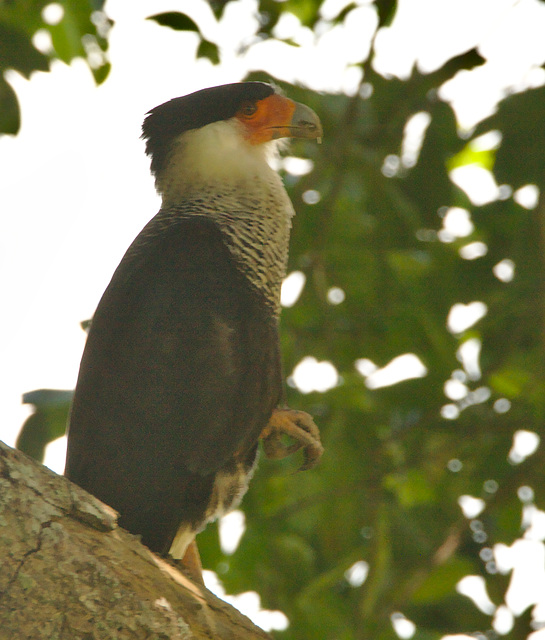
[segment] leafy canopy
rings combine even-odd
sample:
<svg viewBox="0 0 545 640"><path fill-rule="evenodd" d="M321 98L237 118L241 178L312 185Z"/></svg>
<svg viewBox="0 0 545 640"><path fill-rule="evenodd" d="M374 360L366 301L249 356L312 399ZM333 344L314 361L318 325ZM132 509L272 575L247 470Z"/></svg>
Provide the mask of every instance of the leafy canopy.
<svg viewBox="0 0 545 640"><path fill-rule="evenodd" d="M408 79L384 78L373 69L373 48L369 58L358 65L363 72L360 90L352 96L320 94L276 80L290 96L313 107L322 117L325 133L322 147L298 142L292 153L313 160L313 172L303 176L285 175L298 215L292 235L290 269L302 272L307 279L299 300L282 314L282 342L285 370L289 373L307 356L332 363L340 376L338 384L326 392L301 393L294 384L288 387L288 404L315 414L326 449L322 464L313 471L293 475L299 461L262 462L242 507L248 525L236 554L227 556L220 549L216 527L210 526L199 541L206 567L216 570L230 593L257 589L266 608L283 610L291 623L278 639L395 639L391 616L399 611L416 625L415 639L439 638L443 634L488 632L492 619L455 588L464 575L482 576L494 605L502 605L511 575L498 572L492 549L497 544L510 545L522 535L521 510L545 501L543 446L525 460L510 455L515 432L542 433L545 410L545 223L544 198L526 208L512 192L530 183L545 191L544 87L512 94L468 137L460 137L453 107L439 98L439 88L448 80L485 62L476 49L460 54L429 75L415 70ZM4 3L0 9L0 39L4 64L28 76L35 69L45 70L54 54L64 60L83 54L82 34L93 33L103 51L106 45L89 19L89 4L63 1L64 17L58 25L45 27L37 12L47 3L31 2L34 12L22 14L22 3ZM28 397L37 409L22 430L19 445L39 458L46 443L63 432L68 403L65 395L50 393ZM310 30L349 22L358 3L348 3L324 25L318 0L260 0L260 39L273 38L273 28L284 13L292 13ZM451 179L451 169L476 163L492 170L498 183L506 185L494 201L477 207ZM404 354L414 354L421 363L420 376L377 388L370 373ZM198 33L202 43L198 53L221 64L221 50L201 36L198 24L182 13L170 12L149 17L167 28ZM3 131L17 131L15 97L5 81L0 90ZM404 144L408 125L417 115L425 124L420 148L408 156ZM453 308L480 302L481 319L464 327L453 322ZM55 51L48 56L35 50L30 39L37 28L49 29ZM395 19L396 1L375 1L378 29ZM488 131L499 131L502 139L498 147L477 152L473 140ZM480 514L465 518L458 504L461 495L482 499ZM530 631L530 613L516 620L510 638L526 638ZM460 234L450 223L453 209L467 222ZM218 21L230 2L209 2ZM100 81L108 64L95 70ZM362 579L354 579L353 567L359 567ZM251 79L270 79L257 72Z"/></svg>

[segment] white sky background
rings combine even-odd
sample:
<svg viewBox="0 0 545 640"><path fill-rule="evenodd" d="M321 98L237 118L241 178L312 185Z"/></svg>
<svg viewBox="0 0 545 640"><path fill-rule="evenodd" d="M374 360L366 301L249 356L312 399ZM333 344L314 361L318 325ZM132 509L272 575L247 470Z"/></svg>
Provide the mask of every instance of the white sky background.
<svg viewBox="0 0 545 640"><path fill-rule="evenodd" d="M3 229L0 236L1 284L4 311L0 318L0 351L4 374L0 390L0 402L3 409L0 438L11 445L28 410L19 403L23 392L38 388L73 388L85 339L78 322L92 316L95 307L123 253L143 225L156 213L159 205L139 135L145 111L170 98L208 86L239 80L249 68L262 68L287 80L298 81L324 91L354 91L359 81L358 71L345 65L365 58L375 21L373 12L364 2L345 28L325 29L317 40L294 20L283 20L279 35L301 41L301 48L267 42L254 46L246 56L236 53L241 44L248 44L257 26L252 15L253 0L242 0L229 8L219 30L208 8L199 2L158 0L108 1L106 10L116 23L110 35L111 76L97 89L85 64L76 60L70 67L56 62L51 73L36 73L29 82L13 73L10 77L21 102L23 125L18 137L0 137L0 214ZM416 59L423 70L431 70L462 49L482 42L482 52L491 59L483 68L462 75L448 87L466 127L490 112L505 86L524 87L543 79L538 66L545 57L545 5L537 0L401 0L397 21L377 36L377 69L406 77ZM205 36L220 41L224 63L216 68L205 60L192 61L198 40L194 34L182 34L144 20L149 15L173 9L185 10L201 24ZM325 17L335 15L343 0L329 0L324 6Z"/></svg>
<svg viewBox="0 0 545 640"><path fill-rule="evenodd" d="M0 281L3 311L0 317L0 355L2 363L0 439L12 446L28 409L21 405L21 394L37 388L74 388L85 336L78 323L89 318L127 246L159 207L139 131L146 111L170 98L212 85L241 80L247 70L261 68L286 80L300 82L322 91L354 91L360 79L358 71L345 66L365 59L375 22L374 13L364 2L345 27L325 30L316 40L309 30L299 30L295 20L284 19L277 35L292 38L304 46L297 48L268 42L252 47L248 54L238 54L239 45L249 43L257 25L249 10L257 4L252 0L242 0L229 8L219 30L208 8L198 1L136 0L109 0L105 11L116 22L110 36L111 76L97 89L85 64L79 60L68 66L57 62L50 73L36 73L29 82L14 74L9 77L21 102L23 125L18 137L0 137ZM398 16L393 26L378 35L376 66L380 72L407 76L416 60L424 72L438 67L449 57L479 43L487 64L450 82L445 92L454 102L462 125L468 127L489 113L508 85L520 89L544 81L540 66L545 58L545 5L537 0L401 0ZM222 44L222 65L215 67L205 60L193 61L197 43L196 35L171 31L143 18L172 9L184 11L198 21L206 37ZM349 2L328 0L324 6L325 18ZM48 460L55 470L63 470L60 456Z"/></svg>

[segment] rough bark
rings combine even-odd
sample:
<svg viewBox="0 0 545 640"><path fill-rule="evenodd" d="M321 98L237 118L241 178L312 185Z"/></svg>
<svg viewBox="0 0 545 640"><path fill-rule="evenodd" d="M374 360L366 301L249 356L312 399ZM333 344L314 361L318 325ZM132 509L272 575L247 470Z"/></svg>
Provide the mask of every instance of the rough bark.
<svg viewBox="0 0 545 640"><path fill-rule="evenodd" d="M271 639L268 635L237 611L144 547L137 538L116 525L117 513L63 477L57 475L25 455L0 443L0 640L39 639L132 640Z"/></svg>

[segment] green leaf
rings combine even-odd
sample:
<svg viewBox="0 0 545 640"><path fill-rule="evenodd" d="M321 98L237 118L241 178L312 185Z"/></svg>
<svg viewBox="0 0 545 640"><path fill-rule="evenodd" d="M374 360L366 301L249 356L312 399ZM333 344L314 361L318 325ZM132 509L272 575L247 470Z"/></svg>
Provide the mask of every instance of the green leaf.
<svg viewBox="0 0 545 640"><path fill-rule="evenodd" d="M520 396L524 388L529 382L531 377L529 372L522 369L508 368L507 369L499 370L489 376L489 383L498 394L513 398Z"/></svg>
<svg viewBox="0 0 545 640"><path fill-rule="evenodd" d="M272 32L282 14L286 13L290 13L297 17L303 26L313 28L320 16L319 12L321 4L318 0L283 0L281 3L276 0L259 0L259 13L261 25L261 31L268 36L272 37Z"/></svg>
<svg viewBox="0 0 545 640"><path fill-rule="evenodd" d="M209 4L217 20L220 20L222 17L226 7L231 0L208 0L208 4Z"/></svg>
<svg viewBox="0 0 545 640"><path fill-rule="evenodd" d="M375 5L377 9L379 18L379 27L390 26L394 18L397 11L397 0L375 0Z"/></svg>
<svg viewBox="0 0 545 640"><path fill-rule="evenodd" d="M451 160L465 145L458 135L457 125L455 115L451 107L440 100L431 104L429 110L432 119L427 129L417 165L400 178L404 192L411 198L419 202L421 208L426 214L422 221L423 226L429 226L433 228L438 223L437 212L440 207L447 206L454 201L456 194L461 193L451 180L447 172L448 165Z"/></svg>
<svg viewBox="0 0 545 640"><path fill-rule="evenodd" d="M351 3L344 7L340 12L333 20L334 24L343 23L349 14L359 6L355 2L351 2Z"/></svg>
<svg viewBox="0 0 545 640"><path fill-rule="evenodd" d="M313 27L318 18L319 4L313 0L286 0L285 5L285 10L295 15L300 21L303 26Z"/></svg>
<svg viewBox="0 0 545 640"><path fill-rule="evenodd" d="M36 49L32 44L30 37L21 29L16 28L0 23L0 70L11 69L18 71L28 79L31 73L36 70L45 71L49 70L49 62L47 57Z"/></svg>
<svg viewBox="0 0 545 640"><path fill-rule="evenodd" d="M92 69L93 74L96 84L99 85L103 83L108 77L111 70L111 64L108 62L95 69Z"/></svg>
<svg viewBox="0 0 545 640"><path fill-rule="evenodd" d="M448 161L447 166L449 170L459 167L471 165L477 165L490 171L493 168L495 159L495 151L490 149L478 150L474 149L470 143Z"/></svg>
<svg viewBox="0 0 545 640"><path fill-rule="evenodd" d="M20 125L20 112L19 105L16 94L10 84L6 82L2 75L0 75L0 134L15 134L19 131Z"/></svg>
<svg viewBox="0 0 545 640"><path fill-rule="evenodd" d="M42 462L47 444L60 437L65 433L73 391L42 389L26 393L23 397L23 403L34 405L35 411L24 423L17 439L16 446L29 455Z"/></svg>
<svg viewBox="0 0 545 640"><path fill-rule="evenodd" d="M64 18L58 24L48 26L48 30L51 34L54 50L59 59L68 64L76 57L85 57L85 51L82 41L82 25L78 24L77 16L73 14L69 6L65 8Z"/></svg>
<svg viewBox="0 0 545 640"><path fill-rule="evenodd" d="M413 593L411 599L414 604L425 604L437 602L454 593L456 585L464 576L471 574L474 570L473 564L465 559L454 557L444 564L436 567L431 570L424 581Z"/></svg>
<svg viewBox="0 0 545 640"><path fill-rule="evenodd" d="M63 17L56 25L46 24L42 17L42 11L46 5L51 4L46 0L28 0L28 2L6 3L0 5L0 70L4 68L14 68L28 77L33 70L48 71L50 59L57 58L68 63L76 57L87 58L84 42L86 37L92 39L95 49L104 53L104 63L97 68L93 60L91 70L98 81L106 77L108 64L105 57L107 48L107 32L112 23L101 11L103 0L82 2L78 0L66 0L62 1ZM47 31L51 37L53 50L46 55L36 50L32 44L32 38L39 29ZM92 18L99 24L100 28L95 25Z"/></svg>
<svg viewBox="0 0 545 640"><path fill-rule="evenodd" d="M416 469L411 469L405 474L398 473L389 475L384 478L384 486L396 495L401 505L409 508L421 504L427 503L435 499L435 492L433 487L424 473Z"/></svg>
<svg viewBox="0 0 545 640"><path fill-rule="evenodd" d="M502 134L502 142L496 153L495 174L498 182L512 185L515 189L530 183L539 185L541 190L545 190L545 123L543 117L543 106L545 102L545 87L539 87L524 92L512 95L502 101L496 113L479 124L475 131L476 136L493 129L499 129Z"/></svg>
<svg viewBox="0 0 545 640"><path fill-rule="evenodd" d="M206 58L210 60L214 65L219 64L220 60L219 54L219 50L217 45L205 39L201 39L201 41L197 50L197 58Z"/></svg>
<svg viewBox="0 0 545 640"><path fill-rule="evenodd" d="M164 12L166 13L156 14L147 18L148 19L156 22L162 26L166 26L177 31L190 31L200 33L198 25L187 15L179 12Z"/></svg>

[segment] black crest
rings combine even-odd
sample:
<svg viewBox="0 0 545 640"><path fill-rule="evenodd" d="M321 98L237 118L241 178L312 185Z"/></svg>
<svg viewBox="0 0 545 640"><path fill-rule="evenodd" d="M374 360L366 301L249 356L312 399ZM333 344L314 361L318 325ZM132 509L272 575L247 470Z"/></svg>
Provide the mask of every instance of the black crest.
<svg viewBox="0 0 545 640"><path fill-rule="evenodd" d="M204 89L182 97L175 98L150 110L143 123L142 136L146 141L146 153L152 158L151 171L155 175L163 169L172 141L184 132L202 127L213 122L230 119L235 115L244 102L261 100L273 94L275 90L271 85L260 82L246 82L230 84Z"/></svg>

